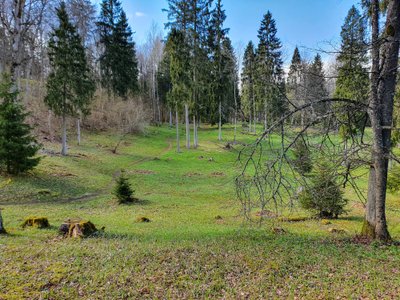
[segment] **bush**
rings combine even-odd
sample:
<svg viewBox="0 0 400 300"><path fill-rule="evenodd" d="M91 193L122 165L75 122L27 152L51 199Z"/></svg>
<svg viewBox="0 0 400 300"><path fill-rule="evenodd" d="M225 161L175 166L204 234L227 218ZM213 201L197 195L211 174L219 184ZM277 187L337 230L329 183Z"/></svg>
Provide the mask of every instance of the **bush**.
<svg viewBox="0 0 400 300"><path fill-rule="evenodd" d="M116 185L114 192L114 194L117 198L119 203L122 204L127 203L131 203L136 201L136 198L133 197L134 193L134 191L129 183L124 171L121 171L121 175L119 176L117 180Z"/></svg>
<svg viewBox="0 0 400 300"><path fill-rule="evenodd" d="M316 213L321 218L336 218L345 212L344 208L348 201L343 197L343 193L336 181L336 174L332 167L327 163L324 162L317 166L316 166L314 171L310 176L310 185L299 194L299 201L302 208Z"/></svg>

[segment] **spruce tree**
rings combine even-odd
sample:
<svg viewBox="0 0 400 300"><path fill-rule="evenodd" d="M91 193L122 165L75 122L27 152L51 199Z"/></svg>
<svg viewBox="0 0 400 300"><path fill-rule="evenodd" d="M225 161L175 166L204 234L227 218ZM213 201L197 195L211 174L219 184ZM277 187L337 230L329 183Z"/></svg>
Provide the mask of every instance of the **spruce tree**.
<svg viewBox="0 0 400 300"><path fill-rule="evenodd" d="M211 124L215 124L218 120L219 128L218 140L222 140L223 105L224 95L226 95L226 90L224 90L225 81L224 74L225 63L223 55L223 42L230 29L224 27L224 23L226 19L226 15L221 0L217 0L214 8L211 14L211 18L209 26L209 47L211 56L212 70L212 75L211 92L212 98L211 96L210 112Z"/></svg>
<svg viewBox="0 0 400 300"><path fill-rule="evenodd" d="M89 114L89 107L95 91L95 84L88 66L84 47L75 27L70 23L66 8L65 2L61 2L60 6L56 9L59 25L51 34L50 40L48 46L48 53L50 62L51 70L47 83L47 94L44 100L47 106L57 115L62 117L62 155L67 155L67 143L66 122L68 116L76 116L78 113Z"/></svg>
<svg viewBox="0 0 400 300"><path fill-rule="evenodd" d="M258 34L259 42L256 53L256 84L255 88L256 92L256 102L257 100L259 110L263 112L264 118L264 126L267 127L269 122L278 118L286 111L286 103L284 97L284 93L283 62L281 56L281 43L277 35L276 23L269 11L264 15Z"/></svg>
<svg viewBox="0 0 400 300"><path fill-rule="evenodd" d="M249 119L249 130L253 132L252 125L254 123L254 133L255 131L256 120L255 115L256 110L255 103L255 92L254 88L255 80L255 53L254 44L250 41L247 46L245 50L243 59L242 76L242 106L243 110Z"/></svg>
<svg viewBox="0 0 400 300"><path fill-rule="evenodd" d="M99 20L97 24L100 36L100 42L103 48L100 58L100 64L102 84L109 92L126 99L129 93L132 93L138 90L138 65L136 55L135 44L132 39L132 31L128 24L127 18L119 0L103 0L101 4L101 11Z"/></svg>
<svg viewBox="0 0 400 300"><path fill-rule="evenodd" d="M291 63L288 74L287 81L286 90L288 98L293 104L297 106L301 106L304 102L304 95L305 97L304 88L305 68L305 64L302 60L298 47L296 47L293 54ZM304 126L304 112L301 113L300 124ZM293 125L297 120L296 116L293 116L292 121Z"/></svg>
<svg viewBox="0 0 400 300"><path fill-rule="evenodd" d="M170 56L170 72L172 88L168 93L168 99L170 106L175 108L176 115L175 122L176 120L177 143L177 152L180 153L179 121L179 114L184 104L190 96L190 85L189 54L189 47L184 32L176 29L172 29L169 35L167 43L168 52Z"/></svg>
<svg viewBox="0 0 400 300"><path fill-rule="evenodd" d="M328 93L326 87L326 82L321 55L317 54L314 59L312 63L308 66L306 80L305 81L306 88L307 100L312 103L318 101L327 97ZM325 113L329 109L328 104L311 105L312 115L321 114Z"/></svg>
<svg viewBox="0 0 400 300"><path fill-rule="evenodd" d="M10 174L16 175L30 170L38 165L40 158L36 157L35 156L40 148L35 139L31 134L31 127L25 123L26 114L21 104L17 100L17 92L11 92L13 86L9 76L4 76L4 77L0 86L0 98L1 102L0 107L0 169Z"/></svg>
<svg viewBox="0 0 400 300"><path fill-rule="evenodd" d="M367 28L366 21L354 5L352 6L348 13L341 31L341 48L340 53L337 58L338 66L337 70L338 76L336 83L335 97L350 99L363 103L367 103L369 90L368 59L368 49L366 40ZM344 113L342 118L339 119L342 123L340 131L345 139L349 137L350 133L354 133L363 127L365 120L365 114L360 113L356 114L350 114L356 119L352 120L345 120L348 114ZM340 109L340 104L335 106Z"/></svg>

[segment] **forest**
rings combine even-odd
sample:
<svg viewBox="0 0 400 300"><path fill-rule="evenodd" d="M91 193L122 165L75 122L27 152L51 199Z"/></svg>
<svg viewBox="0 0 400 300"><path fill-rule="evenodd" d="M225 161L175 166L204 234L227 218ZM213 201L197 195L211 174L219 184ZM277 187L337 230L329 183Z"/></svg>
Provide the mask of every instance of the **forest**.
<svg viewBox="0 0 400 300"><path fill-rule="evenodd" d="M400 0L326 1L332 4L346 6L344 17L329 14L338 24L337 43L325 42L323 47L289 42L286 22L292 17L274 13L277 6L294 8L304 21L309 14L315 18L315 32L302 32L301 23L295 31L303 38L322 36L315 13L306 11L305 0L247 4L265 8L256 15L241 15L248 20L260 16L247 41L237 41L237 28L246 26L229 15L233 8L228 0L165 0L145 5L157 7L167 22L154 18L150 28L135 27L148 13L130 10L141 1L104 0L0 0L0 299L398 299L400 295L400 81L398 76L400 43ZM238 3L235 10L250 11Z"/></svg>

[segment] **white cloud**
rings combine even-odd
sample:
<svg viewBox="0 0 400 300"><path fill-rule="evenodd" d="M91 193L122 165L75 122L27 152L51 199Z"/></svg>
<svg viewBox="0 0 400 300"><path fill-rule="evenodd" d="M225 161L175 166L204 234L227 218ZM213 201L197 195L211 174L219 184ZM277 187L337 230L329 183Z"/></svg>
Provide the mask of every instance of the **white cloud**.
<svg viewBox="0 0 400 300"><path fill-rule="evenodd" d="M146 14L142 12L138 11L136 13L135 11L135 16L138 17L142 17L146 16Z"/></svg>

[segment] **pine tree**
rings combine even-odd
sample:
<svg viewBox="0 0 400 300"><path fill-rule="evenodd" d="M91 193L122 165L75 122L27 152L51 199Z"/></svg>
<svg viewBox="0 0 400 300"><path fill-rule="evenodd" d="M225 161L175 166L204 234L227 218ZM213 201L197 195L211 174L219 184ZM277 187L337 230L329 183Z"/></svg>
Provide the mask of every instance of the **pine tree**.
<svg viewBox="0 0 400 300"><path fill-rule="evenodd" d="M70 23L66 8L65 3L61 2L60 6L56 9L59 22L59 26L52 32L48 46L49 52L48 52L50 63L52 69L47 82L47 94L44 100L48 107L57 115L62 117L62 155L67 155L67 145L66 122L67 116L75 116L80 112L87 115L89 112L89 107L95 91L95 85L88 67L85 51L80 37L77 33L76 28Z"/></svg>
<svg viewBox="0 0 400 300"><path fill-rule="evenodd" d="M263 111L264 117L264 127L267 128L269 120L274 120L281 116L286 111L286 104L284 96L283 62L281 56L281 43L277 36L277 31L275 21L272 17L272 15L269 11L264 16L258 33L259 43L256 52L256 84L255 88L256 92L256 99L260 111Z"/></svg>
<svg viewBox="0 0 400 300"><path fill-rule="evenodd" d="M255 114L256 109L255 104L255 92L254 88L255 80L255 69L256 65L255 56L255 51L253 43L250 41L247 46L245 50L243 61L242 76L242 96L241 94L242 102L242 108L245 114L248 115L249 121L249 130L255 132L255 127L256 123ZM252 128L252 121L254 125L254 131Z"/></svg>
<svg viewBox="0 0 400 300"><path fill-rule="evenodd" d="M367 103L369 90L368 59L368 49L366 39L367 29L367 25L365 20L355 6L352 6L348 13L341 31L341 51L337 58L338 66L337 70L338 76L336 83L335 97L350 99L363 103ZM349 137L350 133L354 133L363 127L365 120L365 114L350 114L356 119L352 120L346 120L347 115L345 112L340 120L342 124L340 131L345 139ZM340 106L335 107L340 108Z"/></svg>
<svg viewBox="0 0 400 300"><path fill-rule="evenodd" d="M17 92L10 92L13 86L9 77L5 76L0 86L0 98L2 101L0 105L0 168L10 174L16 175L30 170L37 166L41 158L35 157L39 148L40 148L35 139L31 134L31 127L25 123L26 114L21 104L17 100Z"/></svg>
<svg viewBox="0 0 400 300"><path fill-rule="evenodd" d="M135 44L132 39L132 31L128 24L126 15L121 6L121 2L117 0L103 0L101 4L101 12L99 20L97 24L99 29L100 37L100 42L103 47L102 53L100 57L100 64L102 81L102 85L110 92L125 99L129 94L138 90L138 65L136 55Z"/></svg>

